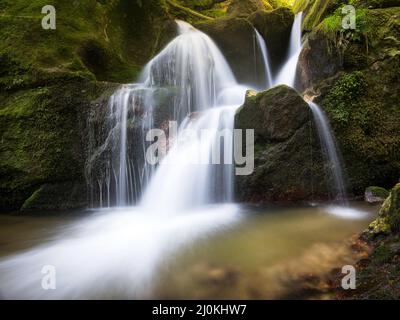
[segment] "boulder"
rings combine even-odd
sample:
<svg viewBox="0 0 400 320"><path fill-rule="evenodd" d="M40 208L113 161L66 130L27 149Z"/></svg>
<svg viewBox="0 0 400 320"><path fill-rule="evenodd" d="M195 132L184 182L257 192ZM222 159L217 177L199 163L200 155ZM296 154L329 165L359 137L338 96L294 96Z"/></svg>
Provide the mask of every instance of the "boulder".
<svg viewBox="0 0 400 320"><path fill-rule="evenodd" d="M256 94L248 93L245 103L237 112L235 119L235 129L254 129L255 133L254 158L255 167L252 175L242 176L236 176L236 196L239 201L261 203L285 203L309 201L330 198L329 187L332 182L326 167L324 158L308 105L296 91L286 86L278 86L266 91Z"/></svg>
<svg viewBox="0 0 400 320"><path fill-rule="evenodd" d="M241 110L236 116L236 120L237 128L242 129L247 128L251 128L255 130L256 137L256 141L267 141L274 142L285 141L295 133L307 120L309 116L308 106L301 97L293 90L286 86L279 86L271 90L267 91L263 94L254 95L248 94L245 102Z"/></svg>
<svg viewBox="0 0 400 320"><path fill-rule="evenodd" d="M397 183L393 189L391 190L389 195L384 202L381 207L378 218L371 223L365 233L366 236L370 235L374 236L382 234L389 234L390 232L399 233L400 231L400 183Z"/></svg>
<svg viewBox="0 0 400 320"><path fill-rule="evenodd" d="M389 195L389 191L383 188L375 186L370 186L372 187L368 187L365 191L365 196L364 194L365 201L371 204L378 203L386 201L385 200Z"/></svg>

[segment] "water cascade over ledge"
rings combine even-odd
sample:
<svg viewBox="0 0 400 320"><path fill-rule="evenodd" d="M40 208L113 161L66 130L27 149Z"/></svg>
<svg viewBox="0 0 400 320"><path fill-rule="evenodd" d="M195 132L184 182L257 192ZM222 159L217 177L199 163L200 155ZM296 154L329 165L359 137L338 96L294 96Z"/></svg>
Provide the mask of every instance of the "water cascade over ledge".
<svg viewBox="0 0 400 320"><path fill-rule="evenodd" d="M126 85L113 94L109 103L108 128L109 133L103 145L91 160L88 166L88 175L91 179L92 207L126 206L136 204L149 183L157 167L146 160L146 151L150 144L146 139L146 134L150 129L168 127L168 120L177 122L181 130L188 126L199 132L204 128L201 123L212 123L215 127L210 129L233 129L234 107L243 104L246 88L238 85L228 64L220 51L208 36L182 21L177 21L179 31L179 35L172 41L154 58L145 67L139 84ZM210 194L198 198L205 203L220 200L232 200L232 178L225 167L215 175L208 172L217 168L174 166L175 172L169 174L168 179L163 178L164 183L178 182L165 192L180 189L195 193L200 193L214 185L224 194L218 195L218 199ZM101 166L107 169L95 172L96 162L100 157L106 157ZM222 106L232 106L231 110L207 111ZM157 177L171 168L165 170L162 165ZM168 161L177 152L172 150L168 156ZM210 140L205 148L211 148L214 141ZM149 192L154 189L154 183L149 188ZM187 117L196 118L193 122ZM197 117L191 116L197 112ZM192 200L188 194L188 201Z"/></svg>
<svg viewBox="0 0 400 320"><path fill-rule="evenodd" d="M334 186L333 190L335 194L336 201L343 205L347 205L347 201L346 190L342 170L342 166L340 160L339 153L333 132L330 126L329 121L320 107L316 103L308 101L316 125L322 148L326 157L330 170L329 170L334 182ZM292 27L290 39L290 45L288 54L288 58L275 80L275 85L284 84L296 89L296 76L299 57L302 50L302 32L303 12L297 13Z"/></svg>
<svg viewBox="0 0 400 320"><path fill-rule="evenodd" d="M330 172L334 182L334 189L336 197L336 201L343 205L347 205L347 199L340 158L336 143L329 121L326 116L322 109L315 103L311 101L309 105L313 115L322 147L326 156L326 160L328 163Z"/></svg>
<svg viewBox="0 0 400 320"><path fill-rule="evenodd" d="M273 86L273 82L269 57L268 50L268 49L265 41L261 35L257 30L258 29L254 29L257 46L261 54L264 72L263 75L262 87L260 89L265 90Z"/></svg>
<svg viewBox="0 0 400 320"><path fill-rule="evenodd" d="M302 48L302 28L303 14L304 13L300 12L296 14L294 22L292 27L290 39L290 45L287 59L281 70L279 72L274 82L275 85L281 84L285 84L291 87L295 87L296 73L298 61Z"/></svg>

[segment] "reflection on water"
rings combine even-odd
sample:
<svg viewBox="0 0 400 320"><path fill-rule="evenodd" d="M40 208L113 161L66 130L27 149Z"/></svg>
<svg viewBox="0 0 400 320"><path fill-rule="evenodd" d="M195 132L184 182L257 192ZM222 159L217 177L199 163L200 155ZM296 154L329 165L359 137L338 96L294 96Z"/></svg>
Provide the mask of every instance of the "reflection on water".
<svg viewBox="0 0 400 320"><path fill-rule="evenodd" d="M232 205L210 207L201 211L173 216L144 214L135 209L105 210L82 216L56 217L45 217L0 216L0 294L6 298L231 298L278 298L287 295L293 284L306 275L316 275L328 272L331 268L354 262L354 258L342 241L366 227L377 210L372 207L363 207L358 211L336 208L256 209L245 209ZM57 272L57 289L44 291L41 287L43 265L54 265Z"/></svg>

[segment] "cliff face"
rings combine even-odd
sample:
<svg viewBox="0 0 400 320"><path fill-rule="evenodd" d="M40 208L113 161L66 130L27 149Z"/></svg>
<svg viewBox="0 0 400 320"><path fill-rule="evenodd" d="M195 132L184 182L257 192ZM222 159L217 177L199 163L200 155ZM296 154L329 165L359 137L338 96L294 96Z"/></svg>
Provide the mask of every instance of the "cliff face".
<svg viewBox="0 0 400 320"><path fill-rule="evenodd" d="M56 10L56 30L43 30L40 22L44 16L41 11L46 1L19 1L2 1L0 5L0 130L1 137L0 152L0 206L1 210L28 209L62 209L86 206L86 185L84 173L88 135L87 126L87 116L92 101L105 93L111 94L119 82L132 82L145 62L153 56L175 33L175 27L162 1L98 1L94 0L70 2L61 0L52 2Z"/></svg>
<svg viewBox="0 0 400 320"><path fill-rule="evenodd" d="M346 30L342 28L343 15L339 6L333 13L327 15L307 36L307 40L299 62L300 85L308 95L316 96L315 100L328 114L345 161L350 190L355 194L361 195L364 189L371 185L381 185L389 188L398 181L400 170L400 135L400 109L398 105L399 88L400 24L400 7L390 7L390 2L381 3L378 9L374 9L377 5L369 5L366 0L355 3L356 9L356 30Z"/></svg>

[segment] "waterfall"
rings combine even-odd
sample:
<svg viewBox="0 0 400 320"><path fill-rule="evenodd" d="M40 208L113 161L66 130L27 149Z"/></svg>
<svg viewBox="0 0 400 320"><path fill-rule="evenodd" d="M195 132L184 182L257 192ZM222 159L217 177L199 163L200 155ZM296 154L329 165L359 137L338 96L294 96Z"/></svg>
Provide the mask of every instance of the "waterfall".
<svg viewBox="0 0 400 320"><path fill-rule="evenodd" d="M308 102L313 115L323 150L324 150L334 182L334 188L336 195L336 199L342 203L340 204L346 204L346 194L345 187L340 159L336 146L335 139L327 117L318 105L313 102ZM299 11L296 15L291 31L290 44L287 60L278 74L274 83L276 85L281 84L285 84L291 87L295 88L296 73L298 61L302 48L302 25L303 13Z"/></svg>
<svg viewBox="0 0 400 320"><path fill-rule="evenodd" d="M299 12L295 17L291 32L290 43L289 51L287 61L279 72L275 80L274 84L285 84L292 87L295 87L296 72L297 68L298 61L302 48L302 44L301 40L302 36L302 25L303 13Z"/></svg>
<svg viewBox="0 0 400 320"><path fill-rule="evenodd" d="M91 186L94 197L94 206L110 205L123 206L135 204L141 199L143 192L147 190L142 203L154 202L155 194L160 199L171 199L170 206L183 202L196 204L232 200L232 179L228 163L224 166L206 165L187 165L175 166L170 163L187 156L196 144L194 140L183 146L173 146L167 156L168 167L162 162L153 182L151 181L157 166L146 158L146 151L151 143L145 140L147 132L154 128L167 128L169 120L175 120L182 131L188 126L198 134L206 128L233 131L234 109L243 103L246 88L239 86L227 62L215 44L208 36L182 21L177 21L179 35L173 40L155 57L146 65L141 75L139 84L125 85L114 93L109 101L108 134L104 144L91 160L89 167L90 176L96 175L93 168L102 167L96 163L100 157L106 170L99 173L92 180ZM205 154L215 147L216 141L210 138L202 147ZM218 197L209 193L212 188L219 188ZM162 192L155 187L161 180L164 187ZM223 137L226 145L232 144L229 137ZM166 202L158 201L159 205L165 208ZM173 136L169 144L173 145ZM196 113L196 117L191 116Z"/></svg>
<svg viewBox="0 0 400 320"><path fill-rule="evenodd" d="M336 141L331 128L328 120L325 114L322 110L317 104L313 102L309 102L309 105L312 112L320 139L322 147L326 156L333 179L336 195L336 199L343 204L347 204L346 201L347 198L340 159L336 146Z"/></svg>
<svg viewBox="0 0 400 320"><path fill-rule="evenodd" d="M264 70L264 77L262 87L263 90L267 89L271 87L273 83L270 64L267 46L265 41L258 31L254 29L257 46L261 54Z"/></svg>

